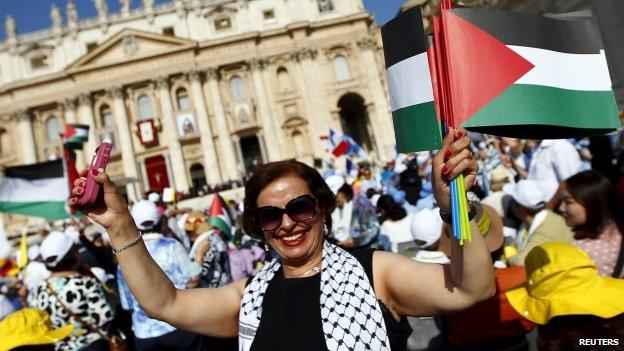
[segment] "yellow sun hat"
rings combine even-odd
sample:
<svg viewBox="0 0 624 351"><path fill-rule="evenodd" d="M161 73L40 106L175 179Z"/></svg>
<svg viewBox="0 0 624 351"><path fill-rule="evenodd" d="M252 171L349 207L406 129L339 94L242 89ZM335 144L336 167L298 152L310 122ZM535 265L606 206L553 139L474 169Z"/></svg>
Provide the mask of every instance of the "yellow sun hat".
<svg viewBox="0 0 624 351"><path fill-rule="evenodd" d="M25 308L9 315L3 319L0 323L0 351L7 351L20 346L52 344L65 338L72 332L73 328L72 324L56 329L52 325L49 315L45 312L34 308Z"/></svg>
<svg viewBox="0 0 624 351"><path fill-rule="evenodd" d="M624 279L619 279L599 276L595 264L584 251L570 244L561 242L550 242L539 245L529 252L525 260L525 268L528 279L526 283L510 290L506 294L513 308L526 318L538 324L547 324L552 317L570 315L592 315L604 318L610 318L624 313Z"/></svg>

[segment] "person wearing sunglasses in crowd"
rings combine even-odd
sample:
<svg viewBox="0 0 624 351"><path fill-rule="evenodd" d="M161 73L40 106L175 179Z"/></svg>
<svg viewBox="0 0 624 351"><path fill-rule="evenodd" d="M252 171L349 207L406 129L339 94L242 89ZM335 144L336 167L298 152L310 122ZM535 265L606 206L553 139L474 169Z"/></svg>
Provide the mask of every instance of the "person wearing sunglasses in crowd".
<svg viewBox="0 0 624 351"><path fill-rule="evenodd" d="M464 309L491 296L494 291L493 270L489 252L481 235L476 235L463 247L463 277L452 280L450 267L441 265L418 262L392 253L376 251L348 252L324 240L332 228L331 214L335 206L335 197L318 172L305 164L294 161L280 161L259 166L246 184L243 220L246 233L263 241L278 256L249 280L239 280L223 287L184 290L175 288L150 257L122 198L105 173L93 174L104 190L103 200L90 208L81 209L108 231L122 271L133 294L150 315L183 329L217 337L239 336L239 350L404 350L411 330L405 316L430 316L445 312ZM470 141L465 130L455 130L445 138L443 148L433 159L435 196L442 212L450 213L450 180L464 173L467 189L474 183L478 168L469 150ZM82 182L77 181L72 190L71 206L76 206L77 199L83 192ZM478 233L478 228L472 219L471 226L473 233Z"/></svg>

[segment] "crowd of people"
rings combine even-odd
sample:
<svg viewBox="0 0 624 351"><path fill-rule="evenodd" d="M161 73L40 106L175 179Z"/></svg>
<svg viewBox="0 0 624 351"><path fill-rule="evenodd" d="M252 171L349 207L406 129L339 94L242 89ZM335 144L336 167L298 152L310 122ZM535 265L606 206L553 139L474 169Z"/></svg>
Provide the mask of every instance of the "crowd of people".
<svg viewBox="0 0 624 351"><path fill-rule="evenodd" d="M622 134L578 140L525 140L459 132L446 139L442 151L400 155L383 166L367 159L345 168L346 157L328 159L317 169L291 160L260 165L245 185L244 203L214 195L224 210L229 229L209 215L212 211L195 211L162 202L156 192L128 206L104 173L97 176L107 198L95 208L83 209L87 216L41 231L39 244L28 247L28 264L21 268L13 259L19 250L0 243L0 349L108 350L117 340L135 350L364 350L366 345L374 350L572 350L598 341L612 347L624 345L624 146ZM451 232L448 181L464 173L469 191L472 241L460 247ZM85 187L79 179L71 193L79 197Z"/></svg>

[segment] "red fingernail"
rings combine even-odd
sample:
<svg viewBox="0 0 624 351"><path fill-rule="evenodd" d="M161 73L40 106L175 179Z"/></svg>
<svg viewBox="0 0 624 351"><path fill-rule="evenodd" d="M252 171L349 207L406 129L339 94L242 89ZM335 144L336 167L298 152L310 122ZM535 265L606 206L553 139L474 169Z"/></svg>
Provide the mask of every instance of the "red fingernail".
<svg viewBox="0 0 624 351"><path fill-rule="evenodd" d="M448 150L444 153L444 157L445 161L449 159L452 155L452 152L449 150Z"/></svg>
<svg viewBox="0 0 624 351"><path fill-rule="evenodd" d="M93 176L97 176L99 173L99 171L98 170L94 168L94 169L91 170L91 172Z"/></svg>
<svg viewBox="0 0 624 351"><path fill-rule="evenodd" d="M449 172L449 170L447 166L445 166L441 169L443 170L441 171L443 175L447 175Z"/></svg>
<svg viewBox="0 0 624 351"><path fill-rule="evenodd" d="M464 133L461 131L457 131L455 135L457 139L458 139L462 137L463 137Z"/></svg>

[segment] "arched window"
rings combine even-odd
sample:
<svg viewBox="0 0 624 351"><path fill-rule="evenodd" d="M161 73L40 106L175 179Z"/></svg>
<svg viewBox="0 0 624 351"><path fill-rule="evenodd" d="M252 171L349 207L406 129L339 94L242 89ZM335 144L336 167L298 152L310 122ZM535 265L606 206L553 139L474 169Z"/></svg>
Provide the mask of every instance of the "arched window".
<svg viewBox="0 0 624 351"><path fill-rule="evenodd" d="M47 140L50 142L55 142L60 141L61 125L60 119L55 116L51 116L53 117L48 118L46 122L46 126Z"/></svg>
<svg viewBox="0 0 624 351"><path fill-rule="evenodd" d="M341 55L337 55L332 61L333 66L337 81L341 82L346 81L351 79L351 76L349 70L347 59Z"/></svg>
<svg viewBox="0 0 624 351"><path fill-rule="evenodd" d="M318 0L317 3L318 1L319 12L323 13L324 12L328 12L333 10L334 8L333 1L331 0Z"/></svg>
<svg viewBox="0 0 624 351"><path fill-rule="evenodd" d="M296 157L300 157L304 155L306 151L305 142L303 134L298 130L295 130L291 135L293 142L295 150Z"/></svg>
<svg viewBox="0 0 624 351"><path fill-rule="evenodd" d="M235 76L230 79L230 87L233 101L241 101L245 99L246 95L244 80L240 77L239 76Z"/></svg>
<svg viewBox="0 0 624 351"><path fill-rule="evenodd" d="M186 111L191 109L190 103L190 99L187 90L183 88L179 88L176 92L176 98L178 106L179 111Z"/></svg>
<svg viewBox="0 0 624 351"><path fill-rule="evenodd" d="M277 71L278 90L281 92L287 92L293 90L292 87L292 83L288 72L286 68L282 67L280 67Z"/></svg>
<svg viewBox="0 0 624 351"><path fill-rule="evenodd" d="M190 172L192 183L194 188L198 189L202 187L207 184L205 175L204 168L201 164L196 163L190 166Z"/></svg>
<svg viewBox="0 0 624 351"><path fill-rule="evenodd" d="M147 94L140 94L137 100L138 110L138 118L141 119L147 119L152 118L154 117L154 113L151 99L150 98Z"/></svg>

